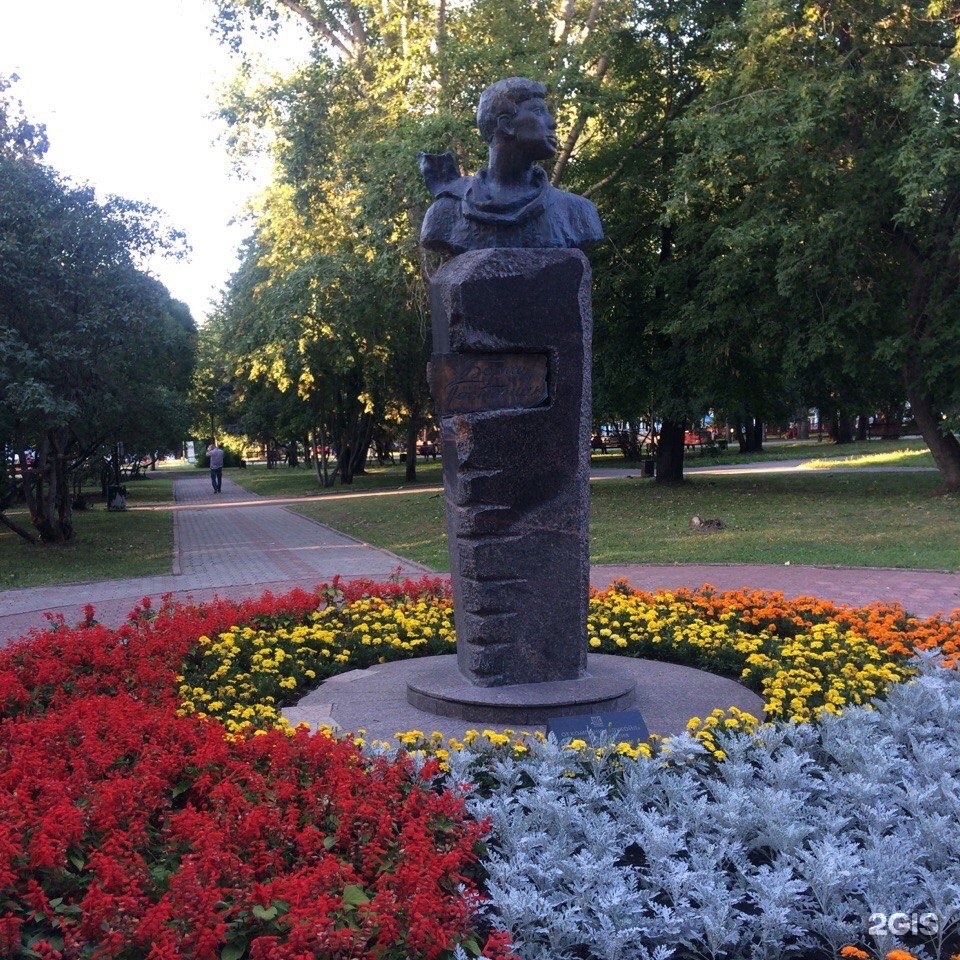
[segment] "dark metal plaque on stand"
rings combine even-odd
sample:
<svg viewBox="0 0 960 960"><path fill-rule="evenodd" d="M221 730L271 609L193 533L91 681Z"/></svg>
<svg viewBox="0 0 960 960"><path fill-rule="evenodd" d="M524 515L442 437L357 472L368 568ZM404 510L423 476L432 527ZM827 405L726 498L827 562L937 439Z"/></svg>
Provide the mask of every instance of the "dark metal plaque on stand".
<svg viewBox="0 0 960 960"><path fill-rule="evenodd" d="M617 742L629 742L636 745L649 739L649 732L640 712L636 709L610 712L556 717L552 717L547 721L546 732L555 736L558 742L562 743L575 739L582 739L589 743L611 739Z"/></svg>

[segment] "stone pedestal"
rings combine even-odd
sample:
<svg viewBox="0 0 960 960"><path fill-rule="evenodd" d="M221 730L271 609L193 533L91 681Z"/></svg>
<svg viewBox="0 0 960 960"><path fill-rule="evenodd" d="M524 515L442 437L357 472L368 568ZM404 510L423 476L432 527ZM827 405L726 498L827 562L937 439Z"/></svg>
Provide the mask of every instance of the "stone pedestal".
<svg viewBox="0 0 960 960"><path fill-rule="evenodd" d="M429 374L441 430L447 520L460 677L420 681L407 697L421 708L450 714L450 702L463 701L463 680L471 687L470 702L477 701L476 688L495 688L513 705L534 694L549 715L550 688L503 691L506 686L563 684L556 692L569 713L576 700L570 681L580 681L587 711L622 705L633 688L632 681L609 685L609 676L591 693L598 679L587 672L586 622L589 582L588 542L591 334L590 271L587 259L578 250L488 249L464 253L443 265L431 282L434 349Z"/></svg>

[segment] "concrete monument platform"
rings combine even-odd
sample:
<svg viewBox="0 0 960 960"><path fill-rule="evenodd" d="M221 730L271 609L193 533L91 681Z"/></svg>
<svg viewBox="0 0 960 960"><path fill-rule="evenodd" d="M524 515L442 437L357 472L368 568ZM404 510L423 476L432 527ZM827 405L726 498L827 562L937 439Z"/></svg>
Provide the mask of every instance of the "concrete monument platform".
<svg viewBox="0 0 960 960"><path fill-rule="evenodd" d="M313 730L323 725L336 727L345 732L363 729L367 738L391 741L396 732L417 729L428 734L436 729L446 736L461 737L467 730L482 727L501 727L507 724L487 722L479 723L455 717L433 715L418 709L407 700L407 683L415 682L427 672L443 669L445 663L455 671L455 657L447 656L406 660L348 672L329 680L282 713L292 723L308 723ZM685 666L621 656L589 654L590 670L601 670L635 684L634 699L630 706L640 711L651 733L668 735L682 732L691 716L704 717L717 708L737 707L759 717L764 713L761 699L736 681ZM544 729L542 724L513 724L514 729ZM589 706L579 713L591 713Z"/></svg>
<svg viewBox="0 0 960 960"><path fill-rule="evenodd" d="M483 687L475 685L460 672L455 656L430 658L433 662L407 680L407 700L416 708L431 714L488 724L543 724L551 717L568 716L625 709L633 704L637 681L624 673L618 659L598 656L588 658L586 673L577 679Z"/></svg>

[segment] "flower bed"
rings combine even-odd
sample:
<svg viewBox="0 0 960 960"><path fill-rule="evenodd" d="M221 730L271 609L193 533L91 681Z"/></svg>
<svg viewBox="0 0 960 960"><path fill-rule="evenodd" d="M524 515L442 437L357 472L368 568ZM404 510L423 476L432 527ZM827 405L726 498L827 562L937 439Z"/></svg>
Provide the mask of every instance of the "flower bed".
<svg viewBox="0 0 960 960"><path fill-rule="evenodd" d="M811 720L824 712L837 714L846 706L864 703L909 675L911 652L939 647L952 654L960 653L960 614L948 620L910 618L896 605L850 610L806 598L790 602L777 595L744 592L717 594L708 589L646 595L619 585L591 597L588 624L589 647L598 652L664 659L740 679L764 698L766 719ZM383 593L360 587L300 619L280 625L238 625L204 637L186 660L180 688L184 712L218 717L231 731L286 725L279 711L334 674L388 660L453 652L455 640L451 600L440 582L430 581L411 593ZM706 743L718 725L750 729L758 722L743 712L719 712L693 725ZM406 738L406 746L429 747L431 738Z"/></svg>
<svg viewBox="0 0 960 960"><path fill-rule="evenodd" d="M928 664L917 682L902 684L919 668L909 655L940 647L952 663L960 653L960 613L945 620L915 620L895 606L856 611L757 593L716 594L709 589L648 596L617 587L591 598L589 640L593 650L681 661L740 678L763 695L769 718L794 722L761 725L747 714L718 712L665 745L562 745L490 731L453 742L408 731L400 741L411 750L426 748L444 761L445 777L436 762L288 729L278 711L335 672L402 657L449 652L454 641L449 597L442 581L354 585L248 603L138 609L122 629L64 626L0 654L0 956L125 958L448 957L479 953L478 878L487 870L493 922L509 931L523 960L715 956L829 958L911 949L918 958L944 960L959 948L955 920L960 914L958 751L945 745L960 721L960 680ZM864 928L869 912L937 912L937 928L868 942ZM494 930L483 955L507 957L509 937ZM872 711L856 706L889 691L890 703ZM487 818L492 826L488 856L480 844Z"/></svg>
<svg viewBox="0 0 960 960"><path fill-rule="evenodd" d="M317 605L319 597L298 592L277 600L269 596L256 603L138 610L129 625L114 632L92 624L45 634L0 653L0 957L261 960L310 957L449 958L458 945L478 955L476 863L485 826L466 816L462 799L432 786L436 762L416 768L408 756L371 758L350 741L261 729L256 736L225 736L222 725L177 714L176 677L182 661L202 633L225 629L239 621L262 623L301 618ZM509 956L506 938L495 932L485 944L485 956Z"/></svg>

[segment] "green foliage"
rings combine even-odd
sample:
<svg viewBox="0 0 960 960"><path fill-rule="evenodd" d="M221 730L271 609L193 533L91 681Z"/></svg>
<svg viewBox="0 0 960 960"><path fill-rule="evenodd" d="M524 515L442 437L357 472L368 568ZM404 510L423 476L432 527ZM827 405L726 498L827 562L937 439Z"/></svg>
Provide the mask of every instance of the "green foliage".
<svg viewBox="0 0 960 960"><path fill-rule="evenodd" d="M245 461L241 454L224 446L224 461L223 466L226 468L236 468L245 465ZM203 450L197 454L196 463L196 468L209 469L209 457L205 450Z"/></svg>
<svg viewBox="0 0 960 960"><path fill-rule="evenodd" d="M425 368L430 349L424 271L417 245L421 221L430 200L418 170L417 152L453 149L467 170L480 166L486 153L472 120L481 90L503 75L524 73L546 78L566 123L589 120L586 98L595 94L597 61L628 7L619 2L588 18L588 11L541 2L525 5L493 0L456 8L416 1L401 5L355 4L339 7L309 2L298 6L300 22L317 40L312 57L285 78L266 82L246 71L224 105L239 150L263 142L257 131L267 122L275 135L276 182L261 200L255 236L225 300L221 319L241 383L260 382L299 396L316 429L338 450L342 480L361 469L374 422L405 421L409 448L428 407ZM242 51L244 30L268 32L283 29L290 4L222 0L218 24L223 35ZM242 385L244 407L257 394ZM348 449L354 462L343 463Z"/></svg>
<svg viewBox="0 0 960 960"><path fill-rule="evenodd" d="M903 399L903 384L925 438L934 448L943 432L940 417L960 409L960 360L953 346L960 335L958 220L960 213L960 112L955 9L919 2L890 5L856 0L829 5L748 0L738 21L715 34L713 66L700 74L705 93L679 127L684 151L668 206L669 218L691 254L679 269L679 279L691 293L683 316L687 334L713 345L754 343L744 376L751 380L771 369L824 411L853 410ZM947 437L945 459L954 447L955 475L960 482L960 448Z"/></svg>
<svg viewBox="0 0 960 960"><path fill-rule="evenodd" d="M139 269L139 258L160 249L176 249L182 238L164 227L154 209L117 198L99 201L91 188L69 184L41 162L42 135L19 117L17 104L0 92L0 173L0 442L32 465L23 488L34 525L44 540L68 540L72 533L69 476L105 446L125 442L128 452L149 451L178 442L187 426L188 410L183 395L190 375L195 329L187 307L173 300L162 285Z"/></svg>
<svg viewBox="0 0 960 960"><path fill-rule="evenodd" d="M224 107L238 151L262 147L264 127L271 131L278 176L259 206L256 234L224 304L223 325L239 379L300 397L312 426L357 458L371 418L404 417L414 434L426 407L427 305L416 241L428 198L419 178L415 154L452 149L466 171L482 165L485 150L472 125L481 89L503 75L529 75L545 80L560 123L562 146L552 170L552 181L591 197L600 209L609 240L595 252L595 412L601 420L670 420L675 439L711 406L739 419L780 419L813 404L830 417L910 400L935 426L958 409L957 332L957 78L953 5L862 3L790 5L783 0L652 0L587 4L482 0L465 5L285 2L278 0L219 0L217 26L242 57L248 31L267 35L299 25L314 41L311 57L283 78L263 78L247 59ZM238 392L264 422L280 407L244 386Z"/></svg>

